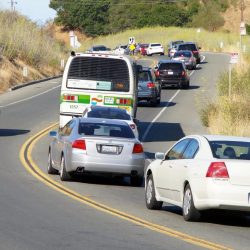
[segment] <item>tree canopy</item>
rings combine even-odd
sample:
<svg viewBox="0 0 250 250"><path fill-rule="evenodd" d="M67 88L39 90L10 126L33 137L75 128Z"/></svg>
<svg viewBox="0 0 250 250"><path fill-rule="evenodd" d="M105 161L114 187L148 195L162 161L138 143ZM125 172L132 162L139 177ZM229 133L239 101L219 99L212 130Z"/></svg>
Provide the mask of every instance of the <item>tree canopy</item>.
<svg viewBox="0 0 250 250"><path fill-rule="evenodd" d="M141 28L147 26L199 26L212 30L214 30L224 24L223 19L220 14L220 12L225 11L231 1L237 1L235 0L164 0L81 0L51 0L50 5L57 13L57 17L55 21L67 29L76 29L81 31L90 36L95 36L118 32L131 28Z"/></svg>

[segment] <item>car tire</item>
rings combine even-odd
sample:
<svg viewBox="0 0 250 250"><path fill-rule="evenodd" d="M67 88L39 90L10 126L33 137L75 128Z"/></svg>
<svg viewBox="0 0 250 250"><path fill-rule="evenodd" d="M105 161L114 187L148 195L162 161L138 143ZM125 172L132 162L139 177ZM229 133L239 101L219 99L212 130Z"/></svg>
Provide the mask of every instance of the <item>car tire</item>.
<svg viewBox="0 0 250 250"><path fill-rule="evenodd" d="M54 167L53 169L52 163L51 150L49 150L48 157L48 161L47 170L48 174L54 174L52 175L58 174L58 169L57 171Z"/></svg>
<svg viewBox="0 0 250 250"><path fill-rule="evenodd" d="M158 103L157 97L155 97L151 99L150 102L150 106L152 107L156 107Z"/></svg>
<svg viewBox="0 0 250 250"><path fill-rule="evenodd" d="M187 81L184 86L185 89L188 89L190 86L190 81Z"/></svg>
<svg viewBox="0 0 250 250"><path fill-rule="evenodd" d="M159 54L162 56L164 56L164 53Z"/></svg>
<svg viewBox="0 0 250 250"><path fill-rule="evenodd" d="M146 180L147 181L146 185L145 196L146 207L151 210L160 210L162 206L163 202L159 201L156 200L155 195L155 191L153 177L151 173Z"/></svg>
<svg viewBox="0 0 250 250"><path fill-rule="evenodd" d="M201 215L201 213L196 209L194 205L192 192L189 184L187 184L184 191L183 200L183 214L184 220L189 221L197 221L200 219Z"/></svg>
<svg viewBox="0 0 250 250"><path fill-rule="evenodd" d="M66 171L65 164L65 159L63 155L62 156L60 166L60 172L59 170L60 178L62 181L67 181L71 180L71 175Z"/></svg>
<svg viewBox="0 0 250 250"><path fill-rule="evenodd" d="M201 62L200 58L198 58L196 62L198 64L202 63Z"/></svg>
<svg viewBox="0 0 250 250"><path fill-rule="evenodd" d="M136 187L140 187L142 185L143 181L143 177L139 176L130 176L130 185Z"/></svg>

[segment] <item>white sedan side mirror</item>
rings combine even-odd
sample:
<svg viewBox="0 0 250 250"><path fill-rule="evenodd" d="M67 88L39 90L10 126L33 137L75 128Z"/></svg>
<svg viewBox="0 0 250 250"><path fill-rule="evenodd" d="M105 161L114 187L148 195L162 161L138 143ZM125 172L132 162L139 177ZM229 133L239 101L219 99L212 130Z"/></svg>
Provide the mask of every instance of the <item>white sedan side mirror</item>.
<svg viewBox="0 0 250 250"><path fill-rule="evenodd" d="M164 160L165 158L165 154L160 152L156 152L155 155L155 159L158 160Z"/></svg>

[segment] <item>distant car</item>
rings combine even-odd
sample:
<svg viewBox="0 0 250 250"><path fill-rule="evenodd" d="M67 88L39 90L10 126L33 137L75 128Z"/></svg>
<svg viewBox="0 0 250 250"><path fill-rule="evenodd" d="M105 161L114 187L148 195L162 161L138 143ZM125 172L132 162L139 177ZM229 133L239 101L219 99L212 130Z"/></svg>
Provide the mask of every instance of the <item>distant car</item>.
<svg viewBox="0 0 250 250"><path fill-rule="evenodd" d="M192 51L186 50L184 51L179 51L175 52L175 53L172 58L172 60L179 61L185 62L184 63L187 69L195 69L196 67L196 59L193 54Z"/></svg>
<svg viewBox="0 0 250 250"><path fill-rule="evenodd" d="M176 46L177 50L177 51L184 50L188 50L192 51L193 54L196 59L196 63L199 64L200 64L201 60L201 58L200 54L199 49L202 49L195 44L196 43L190 42L184 42L186 43L179 44Z"/></svg>
<svg viewBox="0 0 250 250"><path fill-rule="evenodd" d="M161 85L156 79L154 71L150 68L144 67L138 74L138 101L140 101L145 100L149 102L151 106L157 106L159 103L160 105L161 97Z"/></svg>
<svg viewBox="0 0 250 250"><path fill-rule="evenodd" d="M138 131L137 127L138 121L137 119L133 119L126 111L127 110L115 107L95 106L90 106L85 109L83 113L83 117L94 118L98 118L113 119L122 120L126 122L131 128L137 138L139 137Z"/></svg>
<svg viewBox="0 0 250 250"><path fill-rule="evenodd" d="M146 50L148 56L152 56L153 54L157 54L164 55L164 50L163 46L159 43L150 43L147 49Z"/></svg>
<svg viewBox="0 0 250 250"><path fill-rule="evenodd" d="M189 82L189 76L184 63L180 61L168 60L161 60L156 67L156 72L155 72L157 79L161 83L162 87L167 86L175 85L181 88L185 88L185 89L189 88L190 83Z"/></svg>
<svg viewBox="0 0 250 250"><path fill-rule="evenodd" d="M147 49L149 45L150 44L138 44L138 45L136 49L136 53L138 53L144 56L147 54Z"/></svg>
<svg viewBox="0 0 250 250"><path fill-rule="evenodd" d="M127 45L120 45L118 46L113 50L114 54L124 54L128 55L129 54L129 50Z"/></svg>
<svg viewBox="0 0 250 250"><path fill-rule="evenodd" d="M171 57L173 56L176 51L176 47L179 43L180 44L185 42L182 40L174 40L176 41L171 41L168 45L168 56Z"/></svg>
<svg viewBox="0 0 250 250"><path fill-rule="evenodd" d="M129 125L124 121L95 118L74 118L64 126L57 134L56 130L49 133L53 138L49 146L48 163L48 174L55 174L59 173L62 181L67 181L72 178L74 173L80 173L84 174L88 173L97 174L107 174L113 176L130 176L130 184L134 186L141 186L143 179L145 161L145 157L142 146L139 140L136 139Z"/></svg>
<svg viewBox="0 0 250 250"><path fill-rule="evenodd" d="M97 46L93 46L88 50L86 51L89 53L100 53L98 52L105 53L109 53L110 51L110 49L103 45L95 45Z"/></svg>
<svg viewBox="0 0 250 250"><path fill-rule="evenodd" d="M152 209L160 209L163 202L171 203L180 207L183 209L183 216L186 221L194 221L199 219L203 211L209 209L217 209L241 211L246 211L250 212L250 173L249 169L250 163L250 138L214 135L194 135L185 137L180 140L165 153L155 153L156 160L151 163L147 168L145 172L145 194L147 208Z"/></svg>

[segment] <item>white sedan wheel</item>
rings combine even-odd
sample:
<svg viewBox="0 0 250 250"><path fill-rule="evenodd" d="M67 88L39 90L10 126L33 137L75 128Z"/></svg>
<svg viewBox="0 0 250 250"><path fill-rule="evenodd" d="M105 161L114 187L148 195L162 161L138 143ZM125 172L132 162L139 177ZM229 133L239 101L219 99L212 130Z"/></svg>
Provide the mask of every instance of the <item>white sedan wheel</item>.
<svg viewBox="0 0 250 250"><path fill-rule="evenodd" d="M192 193L191 189L189 184L187 184L187 185L184 192L183 203L183 216L186 221L195 221L199 220L201 215L200 211L197 210L194 205Z"/></svg>
<svg viewBox="0 0 250 250"><path fill-rule="evenodd" d="M153 196L153 183L152 179L149 179L148 184L147 182L146 195L146 200L147 204L150 204L151 201Z"/></svg>
<svg viewBox="0 0 250 250"><path fill-rule="evenodd" d="M186 189L184 196L183 209L184 215L186 215L187 216L190 212L191 204L192 194L191 196L191 191L190 189Z"/></svg>

